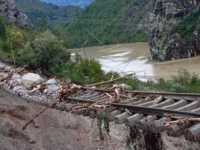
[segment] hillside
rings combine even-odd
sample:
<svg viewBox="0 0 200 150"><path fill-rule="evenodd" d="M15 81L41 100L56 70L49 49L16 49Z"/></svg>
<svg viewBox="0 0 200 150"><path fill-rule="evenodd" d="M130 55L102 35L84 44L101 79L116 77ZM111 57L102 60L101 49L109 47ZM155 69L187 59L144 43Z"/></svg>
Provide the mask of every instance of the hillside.
<svg viewBox="0 0 200 150"><path fill-rule="evenodd" d="M88 5L95 0L40 0L47 3L51 3L56 5L61 6L73 5L77 6L84 7Z"/></svg>
<svg viewBox="0 0 200 150"><path fill-rule="evenodd" d="M118 0L117 1L109 0L105 2L104 0L97 0L91 4L79 13L79 19L77 17L59 25L57 27L58 30L62 31L62 37L66 39L69 43L69 47L81 47L84 42L86 43L85 46L89 46L107 44L126 43L130 42L147 41L148 39L148 28L149 22L152 18L152 14L155 3L155 0L128 0L124 1ZM82 39L80 38L82 34ZM98 40L94 39L97 38Z"/></svg>
<svg viewBox="0 0 200 150"><path fill-rule="evenodd" d="M32 1L26 0L15 0L16 4L18 8L21 12L26 14L29 18L31 20L33 19L36 11L37 10L42 13L43 16L47 16L50 20L52 25L53 24L56 24L62 22L63 18L64 19L70 18L76 15L77 9L79 7L75 6L71 6L73 5L67 6L60 6L60 7L56 5L50 4L45 3L40 1L41 0L30 0Z"/></svg>

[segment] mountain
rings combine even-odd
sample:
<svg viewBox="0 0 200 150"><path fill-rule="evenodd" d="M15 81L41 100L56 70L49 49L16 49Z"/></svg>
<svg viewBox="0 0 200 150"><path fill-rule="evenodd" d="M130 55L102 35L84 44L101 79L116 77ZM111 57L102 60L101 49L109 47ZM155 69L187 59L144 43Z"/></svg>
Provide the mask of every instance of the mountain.
<svg viewBox="0 0 200 150"><path fill-rule="evenodd" d="M200 0L190 0L192 1L184 0L175 0L171 1L165 0L157 0L154 11L154 16L155 16L150 25L149 42L152 59L158 61L164 61L168 60L184 58L188 58L200 54Z"/></svg>
<svg viewBox="0 0 200 150"><path fill-rule="evenodd" d="M69 43L69 47L82 47L83 43L87 46L92 46L96 45L109 44L124 43L135 42L148 41L148 33L150 21L152 20L153 15L153 11L155 4L156 0L106 0L108 1L102 0L96 0L84 9L79 12L79 15L69 21L64 22L60 25L56 26L58 30L62 31L61 36L66 39Z"/></svg>
<svg viewBox="0 0 200 150"><path fill-rule="evenodd" d="M60 6L60 7L56 5L52 4L48 4L40 1L41 0L15 0L17 7L20 11L26 14L29 18L31 20L33 19L36 11L42 12L41 13L42 15L48 17L50 20L52 25L59 23L68 18L71 18L76 15L77 11L77 9L81 9L79 7L70 5L68 6Z"/></svg>
<svg viewBox="0 0 200 150"><path fill-rule="evenodd" d="M47 3L51 3L56 5L61 6L73 5L77 6L84 7L88 5L95 0L40 0Z"/></svg>
<svg viewBox="0 0 200 150"><path fill-rule="evenodd" d="M26 15L21 13L16 7L15 1L14 0L10 0L8 1L1 1L0 4L0 14L4 17L10 22L21 26L28 26L29 24L28 19Z"/></svg>

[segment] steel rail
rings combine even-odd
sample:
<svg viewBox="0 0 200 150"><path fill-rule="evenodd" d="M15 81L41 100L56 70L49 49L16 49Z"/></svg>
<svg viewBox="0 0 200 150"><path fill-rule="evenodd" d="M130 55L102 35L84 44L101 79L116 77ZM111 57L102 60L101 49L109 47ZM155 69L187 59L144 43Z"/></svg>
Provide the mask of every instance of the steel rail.
<svg viewBox="0 0 200 150"><path fill-rule="evenodd" d="M111 103L110 105L114 107L126 109L130 110L131 112L138 113L142 113L148 115L156 115L161 117L168 114L170 115L170 117L175 119L183 117L196 117L200 118L200 113L196 113L183 111L172 110L166 109L154 108L146 107L131 105L116 103ZM82 103L94 103L96 102L92 101L81 99L67 98L64 100L69 101L70 101Z"/></svg>
<svg viewBox="0 0 200 150"><path fill-rule="evenodd" d="M152 94L153 95L163 95L165 99L166 98L171 98L180 99L180 98L188 100L197 100L199 99L200 101L200 94L190 93L180 93L164 92L153 92L139 91L129 90L125 90L125 92L132 93L135 95L144 94L144 95L148 95ZM98 92L109 92L107 93L113 92L113 90L107 89L91 89ZM85 90L87 90L86 88Z"/></svg>

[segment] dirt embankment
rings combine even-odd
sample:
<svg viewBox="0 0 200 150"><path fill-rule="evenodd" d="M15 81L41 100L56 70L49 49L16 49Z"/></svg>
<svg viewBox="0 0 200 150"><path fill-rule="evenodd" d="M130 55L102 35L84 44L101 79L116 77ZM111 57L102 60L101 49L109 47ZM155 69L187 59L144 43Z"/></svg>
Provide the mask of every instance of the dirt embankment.
<svg viewBox="0 0 200 150"><path fill-rule="evenodd" d="M29 125L25 131L22 131L22 126L26 123L34 116L39 112L44 109L44 107L27 102L23 100L16 96L6 92L0 88L0 150L77 150L110 149L116 149L122 147L125 139L124 139L126 132L125 133L126 128L122 125L111 125L111 137L104 142L99 141L98 129L95 121L86 117L78 116L71 114L51 109L48 110L37 118L33 123Z"/></svg>

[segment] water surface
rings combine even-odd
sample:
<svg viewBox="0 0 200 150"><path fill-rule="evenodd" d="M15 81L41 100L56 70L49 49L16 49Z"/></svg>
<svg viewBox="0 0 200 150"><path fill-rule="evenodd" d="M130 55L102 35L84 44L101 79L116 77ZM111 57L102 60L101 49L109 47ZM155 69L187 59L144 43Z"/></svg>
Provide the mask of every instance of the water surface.
<svg viewBox="0 0 200 150"><path fill-rule="evenodd" d="M143 43L119 44L115 45L101 46L91 47L85 48L85 54L83 48L77 49L71 49L72 55L73 55L77 52L81 54L84 58L86 53L86 57L98 59L102 65L103 70L108 71L116 71L120 73L136 72L136 74L139 78L144 80L151 79L156 79L161 78L170 79L171 77L172 76L177 75L180 68L183 68L187 70L191 73L195 73L199 75L200 77L200 56L194 57L192 58L175 60L164 62L157 62L149 61L150 52L149 49L148 43L145 42Z"/></svg>

